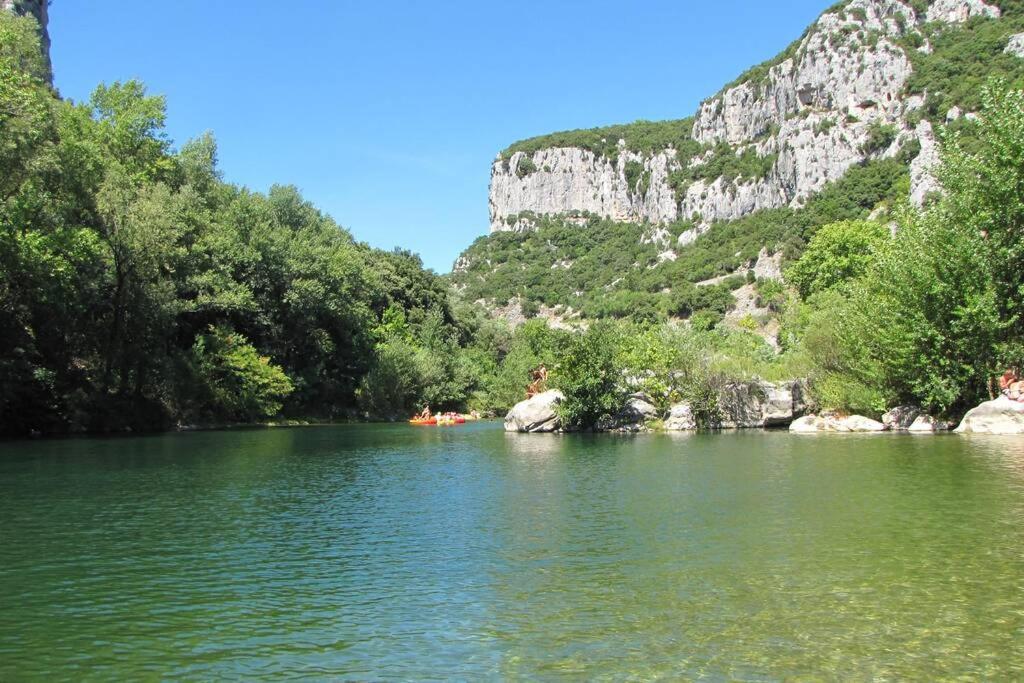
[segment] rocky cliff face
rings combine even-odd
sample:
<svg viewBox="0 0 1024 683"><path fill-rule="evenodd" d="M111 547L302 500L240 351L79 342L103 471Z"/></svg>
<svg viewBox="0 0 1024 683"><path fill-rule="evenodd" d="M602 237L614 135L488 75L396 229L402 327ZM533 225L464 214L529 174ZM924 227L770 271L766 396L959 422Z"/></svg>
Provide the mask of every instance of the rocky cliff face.
<svg viewBox="0 0 1024 683"><path fill-rule="evenodd" d="M666 223L682 218L695 219L695 228L680 239L691 240L716 220L738 218L762 209L801 205L806 198L866 159L893 156L909 141L920 140L922 157L914 167L912 196L919 201L935 186L926 169L934 162L935 148L931 127L907 120L926 103L923 96L906 96L907 81L913 70L910 50L931 50L921 28L928 22L960 23L976 16L999 18L999 8L982 0L935 0L920 15L908 0L852 0L823 14L804 36L773 62L758 68L700 106L693 122L692 138L702 151L688 156L671 147L646 153L632 151L625 140L619 142L617 153L610 155L576 147L558 147L512 152L496 159L492 167L490 194L491 231L530 229L530 215L590 213L622 221ZM739 158L752 152L770 167L757 177L742 174L680 182L673 175L698 170L725 147Z"/></svg>
<svg viewBox="0 0 1024 683"><path fill-rule="evenodd" d="M47 66L48 79L52 84L52 68L50 58L50 38L48 32L48 10L49 0L0 0L0 9L22 15L34 16L39 25L41 42Z"/></svg>

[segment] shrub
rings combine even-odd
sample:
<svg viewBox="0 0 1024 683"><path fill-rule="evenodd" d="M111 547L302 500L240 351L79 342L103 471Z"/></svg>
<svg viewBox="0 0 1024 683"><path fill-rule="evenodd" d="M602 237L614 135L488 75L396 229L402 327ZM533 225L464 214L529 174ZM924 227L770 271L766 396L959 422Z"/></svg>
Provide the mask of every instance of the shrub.
<svg viewBox="0 0 1024 683"><path fill-rule="evenodd" d="M556 387L565 394L565 400L559 405L559 412L563 425L569 429L586 429L594 427L600 419L613 415L622 407L625 396L625 392L621 385L622 373L616 362L617 335L613 326L607 323L597 323L584 333L573 335L553 375Z"/></svg>
<svg viewBox="0 0 1024 683"><path fill-rule="evenodd" d="M896 127L890 124L883 124L879 122L873 122L869 128L867 133L867 137L861 147L862 154L871 155L884 151L890 147L897 137L898 131Z"/></svg>
<svg viewBox="0 0 1024 683"><path fill-rule="evenodd" d="M525 155L520 158L515 171L517 176L521 179L532 173L536 172L537 166L530 157Z"/></svg>
<svg viewBox="0 0 1024 683"><path fill-rule="evenodd" d="M269 358L260 356L242 335L221 327L211 327L208 333L197 337L192 349L192 357L197 376L205 390L206 410L218 416L233 420L248 420L275 415L281 408L281 403L293 390L293 385L281 368L271 363Z"/></svg>
<svg viewBox="0 0 1024 683"><path fill-rule="evenodd" d="M804 298L857 278L864 274L874 258L877 251L889 238L889 230L885 225L872 221L842 221L822 226L812 238L801 258L786 270L786 280L795 287Z"/></svg>

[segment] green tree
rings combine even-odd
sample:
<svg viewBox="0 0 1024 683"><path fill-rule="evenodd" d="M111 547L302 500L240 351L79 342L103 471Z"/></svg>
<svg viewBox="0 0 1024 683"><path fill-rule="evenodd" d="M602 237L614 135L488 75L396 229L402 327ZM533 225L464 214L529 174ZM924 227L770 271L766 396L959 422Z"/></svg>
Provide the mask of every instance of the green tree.
<svg viewBox="0 0 1024 683"><path fill-rule="evenodd" d="M862 276L867 270L880 247L884 245L890 237L889 230L885 225L874 221L842 221L822 226L811 240L800 259L791 265L786 272L786 281L796 287L802 297L806 298Z"/></svg>
<svg viewBox="0 0 1024 683"><path fill-rule="evenodd" d="M616 352L620 342L616 328L609 323L599 322L583 333L572 336L558 362L553 377L556 387L564 393L565 399L559 406L559 412L563 425L570 429L586 429L594 427L602 418L614 415L622 406L625 393L621 368L616 362Z"/></svg>
<svg viewBox="0 0 1024 683"><path fill-rule="evenodd" d="M292 383L281 368L271 363L269 358L262 356L240 335L224 328L215 327L197 338L192 348L192 355L198 378L205 390L207 401L204 407L213 414L232 420L250 420L274 415L281 409L282 401L293 389Z"/></svg>

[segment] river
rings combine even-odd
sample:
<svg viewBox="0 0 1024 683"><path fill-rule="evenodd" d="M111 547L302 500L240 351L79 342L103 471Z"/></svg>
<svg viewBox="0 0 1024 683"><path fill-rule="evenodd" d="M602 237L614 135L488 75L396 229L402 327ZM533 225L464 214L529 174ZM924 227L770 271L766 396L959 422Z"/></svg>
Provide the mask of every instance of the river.
<svg viewBox="0 0 1024 683"><path fill-rule="evenodd" d="M281 678L374 679L720 679L1024 677L1024 439L947 436L738 434L648 435L506 435L498 425L480 423L449 429L362 425L0 443L0 680Z"/></svg>

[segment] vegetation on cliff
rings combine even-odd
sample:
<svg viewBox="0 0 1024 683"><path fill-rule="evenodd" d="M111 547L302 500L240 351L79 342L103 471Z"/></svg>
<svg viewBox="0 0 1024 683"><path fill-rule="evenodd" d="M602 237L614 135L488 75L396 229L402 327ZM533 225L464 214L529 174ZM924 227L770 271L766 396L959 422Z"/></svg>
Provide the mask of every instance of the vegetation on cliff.
<svg viewBox="0 0 1024 683"><path fill-rule="evenodd" d="M544 362L551 370L551 384L567 393L564 420L573 427L591 427L630 391L644 391L663 409L674 400L688 400L697 411L713 411L714 388L734 379L806 378L814 403L825 408L875 415L894 405L913 402L937 413L958 414L990 396L989 379L1004 367L1024 365L1022 277L1024 258L1019 236L1024 222L1024 93L995 81L981 93L979 122L969 138L952 129L943 135L942 163L937 171L944 192L922 210L908 205L899 164L891 159L893 182L854 183L851 187L875 190L835 195L835 187L781 221L793 239L810 241L786 270L790 291L771 281L757 284L760 296L779 311L778 352L749 330L710 325L693 312L717 310L710 285L694 289L709 293L701 308L691 307L689 324L665 320L665 309L643 309L643 290L614 316L620 320L594 324L583 334L548 330L539 320L527 324L509 341L511 347L529 348L509 370L521 377L529 365ZM864 218L878 200L889 201L892 226ZM555 234L544 227L530 238L544 240ZM880 166L870 166L863 177L877 180ZM764 220L765 211L744 220ZM661 302L672 302L675 297L663 294ZM726 295L733 282L720 285ZM488 404L486 388L480 396Z"/></svg>

